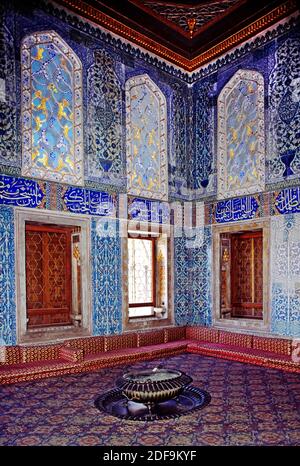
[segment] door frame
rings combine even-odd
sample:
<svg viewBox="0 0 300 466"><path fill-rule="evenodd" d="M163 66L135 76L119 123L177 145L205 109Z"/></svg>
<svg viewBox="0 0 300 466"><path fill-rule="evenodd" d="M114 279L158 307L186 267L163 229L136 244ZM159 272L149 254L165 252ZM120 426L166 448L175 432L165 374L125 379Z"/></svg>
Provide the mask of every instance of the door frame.
<svg viewBox="0 0 300 466"><path fill-rule="evenodd" d="M219 328L240 330L242 329L251 331L255 330L265 332L269 332L270 326L270 277L269 273L270 269L270 223L269 219L257 219L254 221L243 221L226 224L212 225L213 243L213 264L212 283L213 305L213 325ZM220 316L220 236L222 232L227 234L256 229L262 229L263 235L263 320L258 320L246 318L227 319Z"/></svg>
<svg viewBox="0 0 300 466"><path fill-rule="evenodd" d="M70 325L72 324L71 314L73 314L72 309L72 297L73 293L72 286L72 269L71 240L72 228L66 226L49 224L42 224L29 222L25 222L25 234L29 232L37 232L41 234L42 238L42 269L39 271L46 275L40 279L43 284L42 291L42 307L39 309L28 309L28 303L26 299L27 316L30 318L30 310L34 315L35 311L40 312L47 310L48 312L50 309L50 314L55 313L59 313L59 308L51 307L48 301L50 288L49 283L49 277L47 274L47 269L49 269L49 265L47 261L49 254L49 248L45 244L49 239L49 235L46 241L43 233L60 233L65 235L66 239L66 243L63 252L65 255L65 270L63 270L65 286L65 293L66 303L68 307L68 322L67 320L63 323L55 324L35 325L31 325L30 328L39 328L55 326ZM25 266L27 269L27 260ZM45 283L49 284L45 287ZM47 297L45 300L45 294Z"/></svg>
<svg viewBox="0 0 300 466"><path fill-rule="evenodd" d="M234 308L236 304L240 306L244 310L248 308L257 308L261 307L261 311L263 315L263 310L262 308L263 304L262 299L259 303L255 302L255 284L254 286L255 281L254 266L255 266L254 261L255 253L254 255L255 248L252 242L253 239L259 237L261 240L262 251L261 252L261 265L263 268L263 233L262 229L252 231L248 230L244 232L232 233L228 236L231 238L231 255L230 259L231 269L230 274L231 304L231 308ZM251 276L250 280L251 296L245 304L239 301L237 296L235 294L235 286L240 276L243 275L239 269L237 273L234 272L234 259L238 260L237 256L239 256L241 246L239 242L237 249L233 247L234 240L240 241L242 239L251 239L251 247L250 270L244 271ZM237 298L236 303L234 298ZM262 287L262 294L263 292L263 285ZM240 315L239 318L243 318ZM257 319L261 321L261 318ZM254 299L254 302L251 301ZM262 279L263 282L263 276Z"/></svg>
<svg viewBox="0 0 300 466"><path fill-rule="evenodd" d="M81 288L82 310L82 323L81 327L77 329L77 336L84 335L91 335L92 320L91 311L91 288L90 241L91 221L89 217L75 214L47 210L41 209L37 210L22 208L15 208L15 252L16 274L16 310L17 332L17 344L23 343L36 342L36 339L32 337L37 330L27 330L26 288L26 268L25 245L25 222L39 222L43 224L54 224L60 226L77 226L81 228ZM70 328L66 326L52 328L38 329L38 338L39 342L47 341L51 340L51 335L56 340L64 339L70 337Z"/></svg>

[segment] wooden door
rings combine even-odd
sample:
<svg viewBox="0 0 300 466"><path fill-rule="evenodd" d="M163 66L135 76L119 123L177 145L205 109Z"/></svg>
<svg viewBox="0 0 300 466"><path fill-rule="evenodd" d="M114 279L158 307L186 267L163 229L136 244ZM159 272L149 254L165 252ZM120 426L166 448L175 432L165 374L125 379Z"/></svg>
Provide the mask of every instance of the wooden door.
<svg viewBox="0 0 300 466"><path fill-rule="evenodd" d="M71 237L72 229L68 228L46 225L26 224L25 232L26 250L26 294L28 327L37 327L59 325L71 324L71 304L72 300L71 291Z"/></svg>
<svg viewBox="0 0 300 466"><path fill-rule="evenodd" d="M231 262L231 298L232 316L237 317L241 317L262 318L263 310L263 241L262 230L252 231L236 234L232 234L231 239L231 249L232 253Z"/></svg>

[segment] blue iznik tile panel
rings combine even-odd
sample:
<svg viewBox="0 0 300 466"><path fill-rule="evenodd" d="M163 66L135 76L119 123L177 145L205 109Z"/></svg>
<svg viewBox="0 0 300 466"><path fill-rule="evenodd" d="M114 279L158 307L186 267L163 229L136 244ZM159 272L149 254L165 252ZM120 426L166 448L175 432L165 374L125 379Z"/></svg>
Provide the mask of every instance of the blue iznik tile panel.
<svg viewBox="0 0 300 466"><path fill-rule="evenodd" d="M300 213L300 187L293 188L288 188L281 190L275 199L275 207L280 214Z"/></svg>
<svg viewBox="0 0 300 466"><path fill-rule="evenodd" d="M296 214L272 217L271 222L271 327L272 332L283 335L289 336L300 337L300 232L300 215Z"/></svg>
<svg viewBox="0 0 300 466"><path fill-rule="evenodd" d="M189 256L189 251L186 247L186 242L184 237L176 237L174 240L174 318L176 325L186 325L189 323L189 319L190 307L189 309L190 302L189 289L190 291L188 260Z"/></svg>
<svg viewBox="0 0 300 466"><path fill-rule="evenodd" d="M97 191L74 187L68 187L63 197L66 210L71 211L69 212L80 214L84 214L102 216L115 216L116 212L116 204L115 197L105 192Z"/></svg>
<svg viewBox="0 0 300 466"><path fill-rule="evenodd" d="M39 206L44 198L44 194L39 183L37 181L16 177L11 177L3 175L0 175L0 204L12 205L13 206L35 208Z"/></svg>
<svg viewBox="0 0 300 466"><path fill-rule="evenodd" d="M13 208L4 206L0 206L0 298L1 302L0 309L0 345L11 345L16 344L16 316L15 293L15 262L14 239L14 221Z"/></svg>
<svg viewBox="0 0 300 466"><path fill-rule="evenodd" d="M214 150L214 115L215 111L214 100L214 79L210 78L201 81L195 84L193 90L193 95L194 139L194 159L192 164L190 164L190 187L194 192L194 196L200 196L209 195L215 193L216 189L215 163Z"/></svg>
<svg viewBox="0 0 300 466"><path fill-rule="evenodd" d="M11 31L7 25L5 20L5 16L0 5L0 61L1 65L0 74L0 118L1 122L0 141L0 164L11 166L21 166L21 159L19 153L19 138L17 128L16 84L15 59L15 46L13 36Z"/></svg>
<svg viewBox="0 0 300 466"><path fill-rule="evenodd" d="M175 323L178 325L211 325L212 318L211 275L211 227L193 228L174 239L175 252L174 256L175 270L175 284L174 288L175 292Z"/></svg>
<svg viewBox="0 0 300 466"><path fill-rule="evenodd" d="M185 87L176 83L173 87L173 92L171 108L171 134L170 141L171 149L169 152L169 184L170 194L175 198L187 198L189 193L188 192L187 182L188 176L188 134L189 126L188 122L189 112L189 100Z"/></svg>
<svg viewBox="0 0 300 466"><path fill-rule="evenodd" d="M211 228L209 227L193 229L195 234L194 246L192 241L189 245L189 251L190 255L189 259L190 291L190 316L189 325L211 325L212 319L212 295L211 290L212 250L212 241ZM200 244L197 240L197 236L201 239Z"/></svg>
<svg viewBox="0 0 300 466"><path fill-rule="evenodd" d="M161 90L147 74L142 74L128 79L125 86L126 102L126 149L127 171L127 189L130 194L164 201L168 201L168 180L167 131L167 104L165 96Z"/></svg>
<svg viewBox="0 0 300 466"><path fill-rule="evenodd" d="M249 196L244 197L236 198L217 202L215 209L215 219L214 219L216 223L225 223L243 220L249 220L255 218L257 212L259 207L259 203L257 197Z"/></svg>
<svg viewBox="0 0 300 466"><path fill-rule="evenodd" d="M218 157L218 199L263 191L265 186L265 141L264 118L264 78L262 74L252 70L243 70L239 69L232 77L222 90L218 98L218 143L217 147Z"/></svg>
<svg viewBox="0 0 300 466"><path fill-rule="evenodd" d="M121 276L121 240L118 234L118 222L112 219L109 220L103 218L92 220L92 243L91 258L92 262L93 324L93 335L101 335L118 334L122 332L122 302L121 291L122 287Z"/></svg>
<svg viewBox="0 0 300 466"><path fill-rule="evenodd" d="M268 141L268 180L271 182L289 179L299 177L300 173L300 36L289 38L278 44L275 54L275 62L269 78L269 116L270 120L269 124Z"/></svg>
<svg viewBox="0 0 300 466"><path fill-rule="evenodd" d="M91 180L98 181L102 183L110 184L114 184L125 187L126 183L124 152L122 133L122 85L116 71L117 66L115 61L109 54L104 51L95 51L95 60L89 69L87 82L88 90L88 144L87 177Z"/></svg>
<svg viewBox="0 0 300 466"><path fill-rule="evenodd" d="M128 219L131 220L146 222L164 224L170 224L170 211L169 204L166 202L153 201L139 198L129 198L128 203Z"/></svg>

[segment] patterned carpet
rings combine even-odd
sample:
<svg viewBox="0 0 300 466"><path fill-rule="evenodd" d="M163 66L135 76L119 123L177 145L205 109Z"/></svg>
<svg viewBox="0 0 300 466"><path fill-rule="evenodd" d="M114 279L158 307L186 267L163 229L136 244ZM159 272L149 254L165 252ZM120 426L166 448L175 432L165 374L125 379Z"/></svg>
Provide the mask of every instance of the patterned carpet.
<svg viewBox="0 0 300 466"><path fill-rule="evenodd" d="M126 366L105 369L95 373L73 375L14 385L0 387L0 445L132 445L198 446L205 445L300 445L300 376L275 370L261 368L256 366L189 354ZM154 368L158 363L170 368L178 368L191 375L194 380L193 384L210 392L212 400L210 405L201 410L180 418L150 422L129 421L121 420L99 412L94 406L94 400L100 394L114 387L114 381L128 369Z"/></svg>

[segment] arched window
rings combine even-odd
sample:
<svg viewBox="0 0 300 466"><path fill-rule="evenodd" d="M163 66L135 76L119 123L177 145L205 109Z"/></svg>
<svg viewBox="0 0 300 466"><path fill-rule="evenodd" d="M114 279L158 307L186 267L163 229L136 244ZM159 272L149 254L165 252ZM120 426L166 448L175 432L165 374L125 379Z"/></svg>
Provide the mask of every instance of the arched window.
<svg viewBox="0 0 300 466"><path fill-rule="evenodd" d="M218 100L218 198L226 198L264 190L265 174L265 149L264 126L264 84L263 77L260 73L250 70L238 70L221 91Z"/></svg>
<svg viewBox="0 0 300 466"><path fill-rule="evenodd" d="M82 70L80 61L70 47L53 31L35 33L23 39L21 56L22 74L22 175L78 185L83 184L82 129Z"/></svg>
<svg viewBox="0 0 300 466"><path fill-rule="evenodd" d="M167 200L168 196L168 175L167 152L167 119L166 100L163 94L148 75L140 75L129 79L126 83L126 144L128 193L133 195L162 200Z"/></svg>

